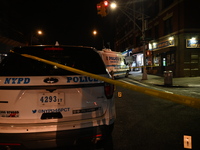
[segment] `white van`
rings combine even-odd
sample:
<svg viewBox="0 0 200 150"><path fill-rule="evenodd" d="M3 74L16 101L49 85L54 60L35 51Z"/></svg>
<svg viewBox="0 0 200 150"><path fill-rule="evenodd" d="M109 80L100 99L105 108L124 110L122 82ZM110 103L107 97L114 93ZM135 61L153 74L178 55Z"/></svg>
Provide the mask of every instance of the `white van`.
<svg viewBox="0 0 200 150"><path fill-rule="evenodd" d="M113 51L110 49L103 49L102 51L98 51L98 52L100 55L108 71L112 76L113 77L120 77L118 76L128 77L129 72L129 68L126 63L125 59L125 55L124 57L120 52Z"/></svg>
<svg viewBox="0 0 200 150"><path fill-rule="evenodd" d="M23 147L26 149L49 148L81 143L86 140L94 142L100 139L105 139L111 134L115 118L115 108L113 98L113 85L98 80L93 78L71 72L39 61L24 57L20 54L27 54L35 56L95 74L105 77L109 77L104 64L97 51L89 47L63 46L33 46L29 47L23 47L15 48L4 58L0 64L0 147Z"/></svg>

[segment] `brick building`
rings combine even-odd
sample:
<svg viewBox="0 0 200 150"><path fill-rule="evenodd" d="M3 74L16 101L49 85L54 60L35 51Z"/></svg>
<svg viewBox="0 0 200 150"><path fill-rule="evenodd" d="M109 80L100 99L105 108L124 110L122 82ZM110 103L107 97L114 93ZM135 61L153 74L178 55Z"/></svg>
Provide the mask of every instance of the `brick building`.
<svg viewBox="0 0 200 150"><path fill-rule="evenodd" d="M135 0L129 0L130 2L125 5L123 10L121 8L122 14L118 15L116 29L115 49L118 51L132 50L133 63L132 66L134 67L138 67L143 65L143 48L142 43L145 42L147 72L150 74L163 75L163 71L172 70L175 77L194 76L200 76L200 22L198 18L198 13L197 13L200 8L200 0L194 0L193 1L187 0L144 0L143 2ZM142 23L145 25L145 41L141 41L141 29L138 28L142 26L141 15L142 9L146 20Z"/></svg>

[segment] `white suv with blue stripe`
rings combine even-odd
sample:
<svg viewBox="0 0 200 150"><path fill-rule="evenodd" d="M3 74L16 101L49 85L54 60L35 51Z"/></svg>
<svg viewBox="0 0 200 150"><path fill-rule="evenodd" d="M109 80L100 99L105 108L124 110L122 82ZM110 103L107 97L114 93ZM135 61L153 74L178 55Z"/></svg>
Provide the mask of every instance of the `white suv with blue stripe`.
<svg viewBox="0 0 200 150"><path fill-rule="evenodd" d="M98 80L87 76L78 74L67 70L62 69L55 65L51 65L38 60L24 57L22 54L26 54L31 55L54 62L67 66L109 78L109 74L107 73L103 62L96 50L89 47L67 46L33 46L29 47L21 47L15 48L4 58L0 64L0 147L23 147L26 149L49 148L54 147L61 147L66 145L77 144L86 140L93 141L93 142L99 139L104 139L111 134L115 118L115 108L113 98L113 85Z"/></svg>

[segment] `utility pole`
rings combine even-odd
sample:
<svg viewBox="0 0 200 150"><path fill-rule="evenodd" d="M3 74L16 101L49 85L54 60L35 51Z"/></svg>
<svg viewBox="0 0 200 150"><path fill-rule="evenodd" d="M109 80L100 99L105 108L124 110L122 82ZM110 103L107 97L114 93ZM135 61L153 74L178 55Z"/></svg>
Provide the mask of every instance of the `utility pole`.
<svg viewBox="0 0 200 150"><path fill-rule="evenodd" d="M144 13L144 0L142 0L142 35L143 49L143 69L142 80L147 80L147 76L146 65L146 56L145 41L145 20L144 16L145 18Z"/></svg>

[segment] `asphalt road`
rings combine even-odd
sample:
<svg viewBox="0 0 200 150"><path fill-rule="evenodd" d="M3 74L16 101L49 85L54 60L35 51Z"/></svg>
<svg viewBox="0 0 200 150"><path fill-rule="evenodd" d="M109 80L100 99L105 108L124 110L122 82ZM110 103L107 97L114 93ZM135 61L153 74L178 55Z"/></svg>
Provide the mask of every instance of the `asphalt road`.
<svg viewBox="0 0 200 150"><path fill-rule="evenodd" d="M191 137L192 139L185 142L185 145L189 147L192 146L192 150L200 150L200 143L199 145L200 138L200 109L191 108L187 106L181 105L167 100L149 96L144 94L133 91L120 87L116 87L116 89L114 97L116 105L116 111L117 117L114 128L112 136L113 148L109 140L107 149L110 150L114 149L115 150L184 150L184 136L186 135ZM83 147L77 147L76 150L81 149L88 150L91 148ZM118 98L118 92L122 92L122 97ZM69 148L62 148L62 150L69 150ZM126 80L125 78L119 80ZM104 150L102 149L95 149L98 150ZM149 85L148 88L152 88ZM52 150L58 150L57 148Z"/></svg>
<svg viewBox="0 0 200 150"><path fill-rule="evenodd" d="M184 144L183 140L184 135L188 135L192 137L192 149L195 150L200 149L199 140L200 142L200 109L196 109L186 106L174 103L166 100L153 97L132 91L119 87L118 86L115 95L117 119L115 123L115 127L113 133L113 138L114 150L178 150L184 150ZM118 99L117 94L118 92L122 92L122 97ZM188 141L186 146L190 146L190 141Z"/></svg>

